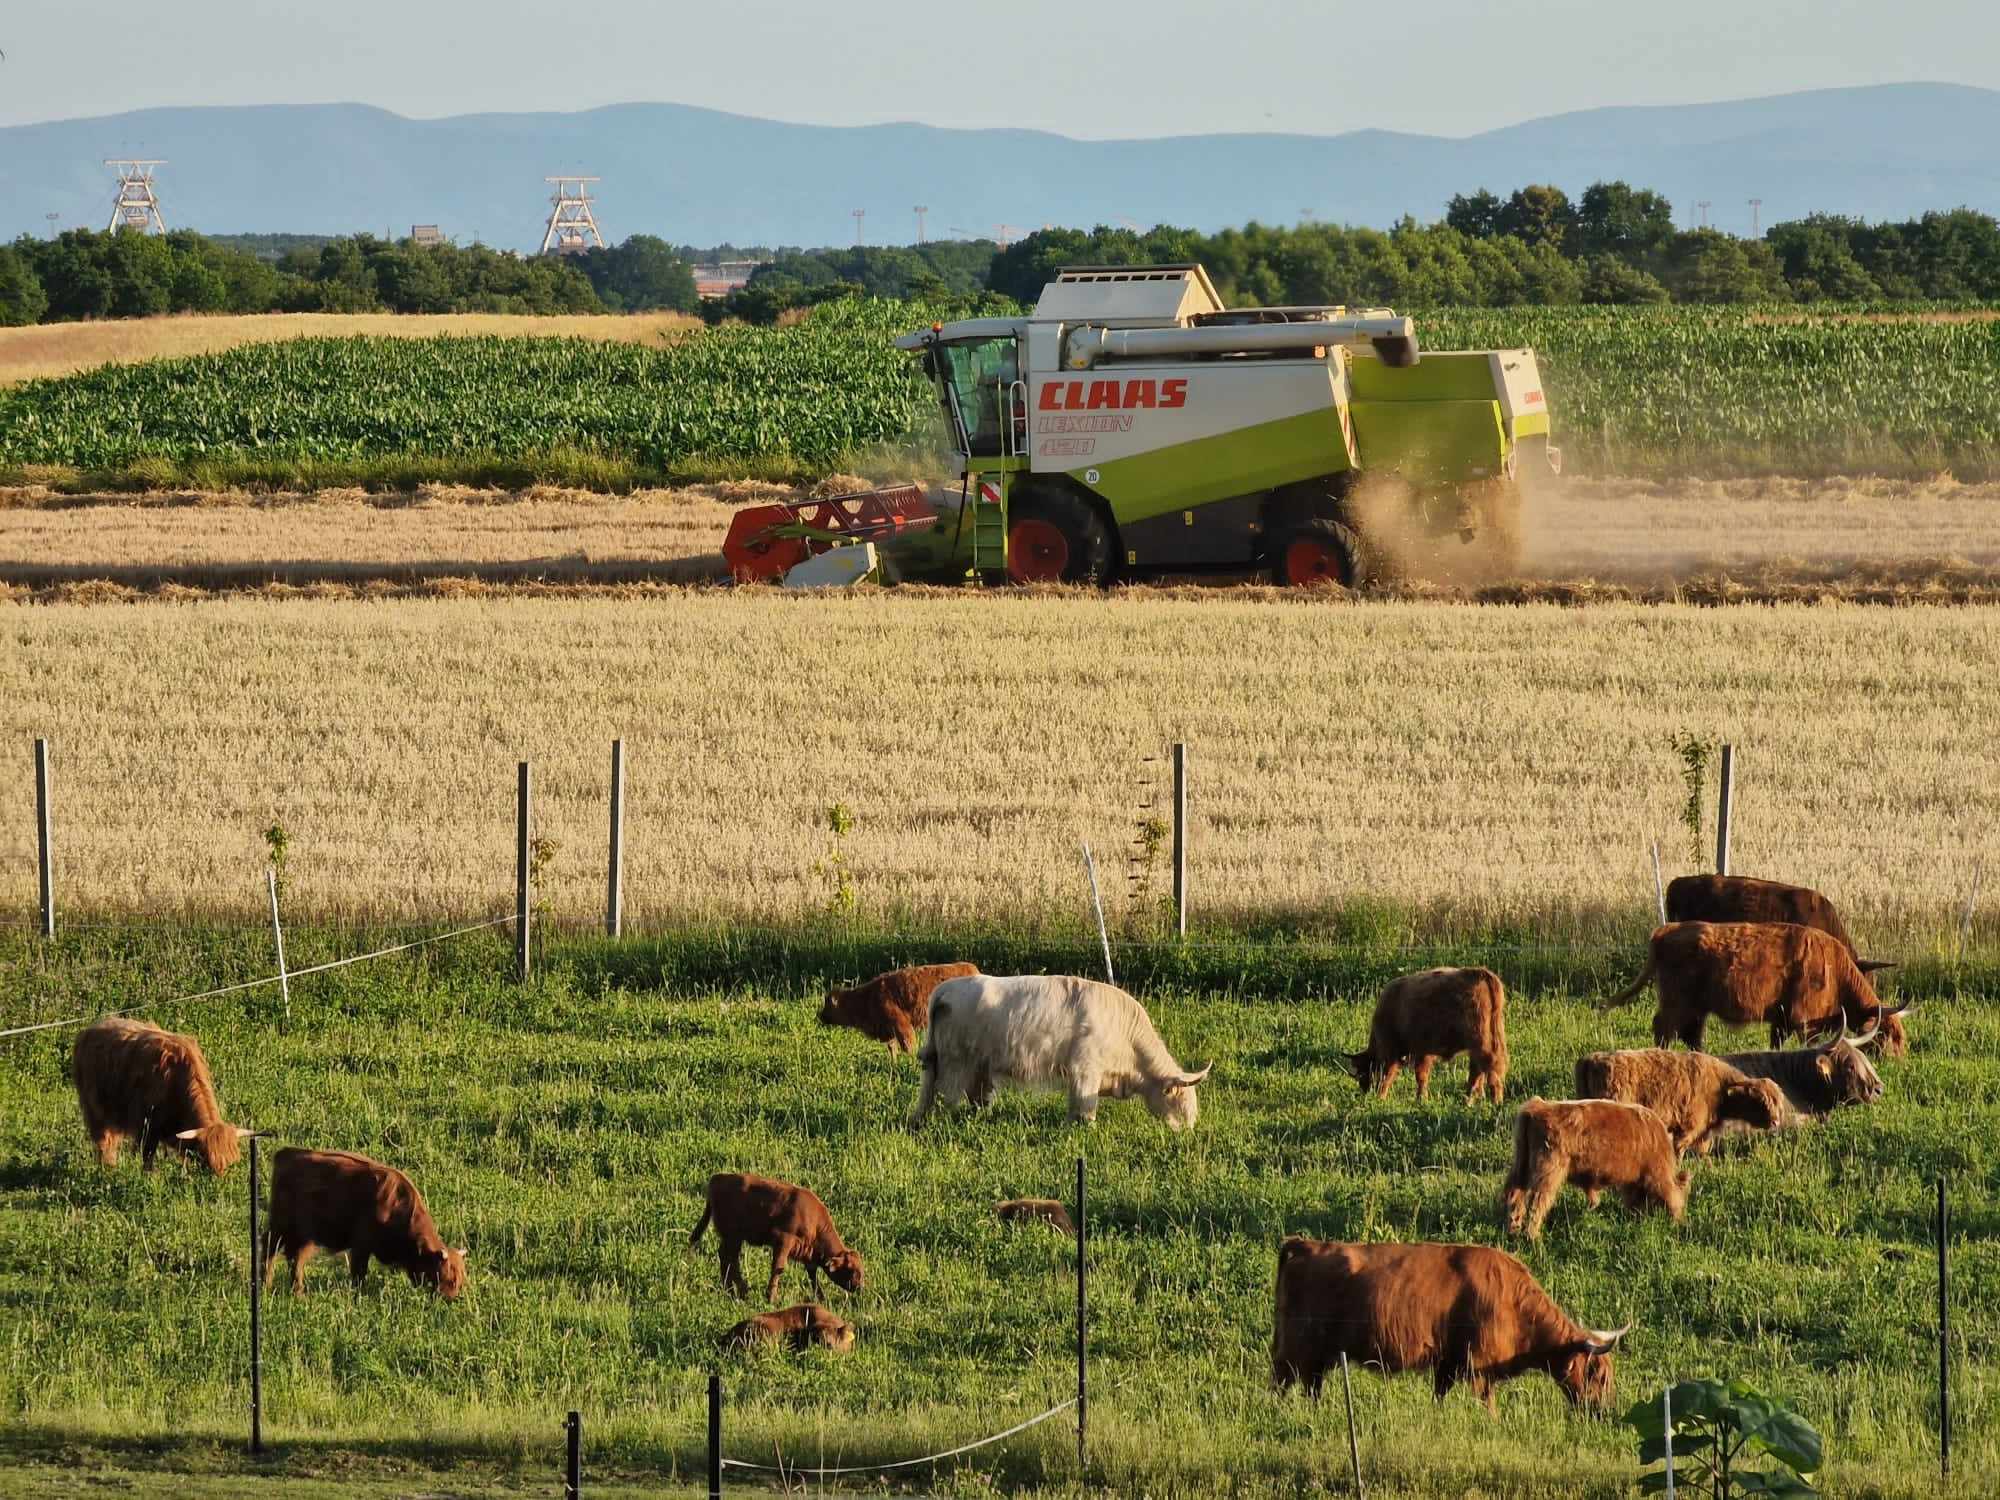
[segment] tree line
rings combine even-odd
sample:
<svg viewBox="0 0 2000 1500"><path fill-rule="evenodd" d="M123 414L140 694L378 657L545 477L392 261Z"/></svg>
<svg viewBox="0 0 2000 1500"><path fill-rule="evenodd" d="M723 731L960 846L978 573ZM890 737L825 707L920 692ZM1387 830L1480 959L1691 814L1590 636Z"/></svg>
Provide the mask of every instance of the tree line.
<svg viewBox="0 0 2000 1500"><path fill-rule="evenodd" d="M1745 239L1709 228L1677 229L1671 203L1658 193L1615 181L1595 183L1573 201L1560 187L1532 184L1503 197L1486 190L1451 198L1441 221L1425 224L1408 217L1387 231L1327 224L1249 225L1212 234L1174 227L1040 230L1002 249L987 241L937 245L780 252L761 264L747 287L703 312L768 322L790 307L850 294L905 296L940 290L962 295L979 288L1030 303L1061 265L1200 262L1231 305L1387 303L1398 307L1927 300L2000 301L2000 220L1963 208L1890 224L1822 214L1774 225L1759 239Z"/></svg>
<svg viewBox="0 0 2000 1500"><path fill-rule="evenodd" d="M1438 222L1402 221L1388 231L1328 224L1248 225L1211 234L1171 226L1040 230L1002 248L990 240L827 248L679 247L647 234L575 256L524 256L483 246L425 245L374 237L139 235L72 230L53 240L20 239L0 249L0 324L190 312L394 312L589 313L671 309L770 324L790 310L848 296L1033 299L1062 264L1202 262L1231 305L1385 303L1399 307L1852 301L2000 301L2000 220L1964 207L1885 224L1823 214L1777 224L1756 240L1676 224L1664 196L1617 181L1595 183L1575 199L1550 184L1453 196ZM697 298L691 265L755 260L747 285L708 303Z"/></svg>
<svg viewBox="0 0 2000 1500"><path fill-rule="evenodd" d="M699 302L690 268L672 246L654 236L635 235L613 247L571 256L526 256L481 246L421 245L363 234L322 239L302 237L273 257L185 230L158 236L75 229L53 239L22 238L0 248L0 325L188 313L348 312L553 314L695 309Z"/></svg>

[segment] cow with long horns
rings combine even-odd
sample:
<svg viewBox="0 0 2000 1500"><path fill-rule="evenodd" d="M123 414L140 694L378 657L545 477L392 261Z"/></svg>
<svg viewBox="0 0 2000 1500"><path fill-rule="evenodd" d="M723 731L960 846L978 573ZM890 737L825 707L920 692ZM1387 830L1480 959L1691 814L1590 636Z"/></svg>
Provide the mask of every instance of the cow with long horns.
<svg viewBox="0 0 2000 1500"><path fill-rule="evenodd" d="M1844 946L1863 975L1894 967L1892 962L1862 958L1833 904L1816 889L1746 876L1720 875L1685 875L1668 882L1664 895L1666 921L1791 923L1823 931ZM1884 1015L1875 1041L1884 1055L1901 1057L1907 1053L1907 1039L1899 1016L1892 1012Z"/></svg>
<svg viewBox="0 0 2000 1500"><path fill-rule="evenodd" d="M1634 998L1656 980L1659 1000L1652 1026L1656 1044L1663 1047L1677 1036L1692 1050L1701 1050L1707 1021L1711 1016L1731 1026L1767 1024L1773 1048L1792 1036L1808 1036L1845 1026L1858 1029L1909 1009L1909 1004L1886 1008L1845 947L1827 933L1794 924L1682 922L1661 926L1651 934L1648 961L1632 985L1606 1003L1617 1006Z"/></svg>
<svg viewBox="0 0 2000 1500"><path fill-rule="evenodd" d="M1873 1103L1881 1097L1884 1085L1863 1051L1871 1037L1867 1034L1851 1039L1842 1034L1823 1044L1804 1049L1759 1051L1727 1055L1721 1061L1745 1075L1773 1083L1786 1101L1781 1123L1790 1126L1809 1118L1822 1118L1841 1106Z"/></svg>
<svg viewBox="0 0 2000 1500"><path fill-rule="evenodd" d="M1536 1370L1548 1374L1575 1405L1600 1410L1609 1406L1613 1389L1613 1350L1632 1324L1610 1332L1588 1329L1568 1318L1518 1258L1490 1247L1445 1243L1369 1244L1326 1242L1292 1236L1278 1250L1272 1383L1281 1388L1302 1382L1317 1397L1325 1374L1345 1354L1353 1363L1374 1365L1387 1374L1429 1369L1438 1400L1463 1380L1492 1412L1496 1384Z"/></svg>
<svg viewBox="0 0 2000 1500"><path fill-rule="evenodd" d="M112 1016L86 1027L76 1038L71 1071L86 1130L104 1167L115 1166L124 1140L136 1140L148 1171L162 1145L199 1160L220 1176L240 1158L240 1141L251 1132L223 1121L206 1058L194 1037L168 1032L148 1021Z"/></svg>

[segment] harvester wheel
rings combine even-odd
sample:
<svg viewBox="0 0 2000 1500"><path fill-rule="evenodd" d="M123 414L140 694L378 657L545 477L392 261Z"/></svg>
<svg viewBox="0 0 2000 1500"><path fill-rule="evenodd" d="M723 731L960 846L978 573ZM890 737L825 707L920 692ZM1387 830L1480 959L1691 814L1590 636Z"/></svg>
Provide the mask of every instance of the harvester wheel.
<svg viewBox="0 0 2000 1500"><path fill-rule="evenodd" d="M1354 588L1363 576L1363 555L1359 539L1349 527L1329 519L1320 518L1302 522L1279 535L1272 556L1274 582L1286 586L1311 586L1331 584Z"/></svg>
<svg viewBox="0 0 2000 1500"><path fill-rule="evenodd" d="M1017 494L1010 507L1007 554L1009 579L1016 584L1051 582L1094 583L1104 581L1110 570L1110 540L1105 525L1094 509L1080 497L1059 491L1041 490Z"/></svg>

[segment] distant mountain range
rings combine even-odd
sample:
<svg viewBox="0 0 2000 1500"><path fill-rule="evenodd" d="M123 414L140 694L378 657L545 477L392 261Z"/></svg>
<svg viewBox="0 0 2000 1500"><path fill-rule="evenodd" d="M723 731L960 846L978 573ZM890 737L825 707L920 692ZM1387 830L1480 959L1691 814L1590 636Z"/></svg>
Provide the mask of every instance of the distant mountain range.
<svg viewBox="0 0 2000 1500"><path fill-rule="evenodd" d="M1551 181L1575 193L1596 179L1620 178L1667 194L1682 224L1699 222L1702 199L1716 227L1747 233L1754 196L1764 225L1818 210L1880 220L1962 205L2000 213L2000 91L1944 84L1891 84L1711 104L1603 108L1557 115L1461 139L1367 130L1326 137L1248 134L1089 142L1030 130L952 130L917 124L841 127L781 123L673 104L627 104L574 113L508 113L414 120L361 104L169 108L0 129L0 236L47 233L51 211L62 226L104 227L114 194L105 156L167 157L157 177L167 223L212 232L408 232L413 223L434 223L455 240L532 250L540 242L549 173L595 173L598 217L609 239L645 231L682 244L838 244L851 240L857 206L870 243L908 243L916 234L912 205L926 203L931 237L993 235L996 225L1171 223L1210 231L1246 222L1293 223L1309 212L1319 220L1386 227L1405 215L1438 219L1452 193Z"/></svg>

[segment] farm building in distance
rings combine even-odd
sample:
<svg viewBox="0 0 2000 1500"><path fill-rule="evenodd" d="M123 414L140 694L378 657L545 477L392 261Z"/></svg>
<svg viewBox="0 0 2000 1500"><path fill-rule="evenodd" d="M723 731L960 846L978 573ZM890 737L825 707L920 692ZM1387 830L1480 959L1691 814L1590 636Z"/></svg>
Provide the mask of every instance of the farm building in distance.
<svg viewBox="0 0 2000 1500"><path fill-rule="evenodd" d="M412 224L409 239L417 246L438 246L445 243L440 226L435 224Z"/></svg>
<svg viewBox="0 0 2000 1500"><path fill-rule="evenodd" d="M692 272L698 296L704 300L717 300L746 285L758 262L750 259L692 266Z"/></svg>

